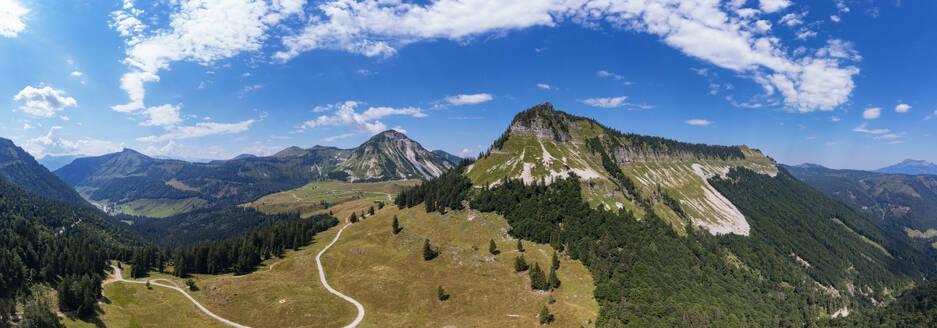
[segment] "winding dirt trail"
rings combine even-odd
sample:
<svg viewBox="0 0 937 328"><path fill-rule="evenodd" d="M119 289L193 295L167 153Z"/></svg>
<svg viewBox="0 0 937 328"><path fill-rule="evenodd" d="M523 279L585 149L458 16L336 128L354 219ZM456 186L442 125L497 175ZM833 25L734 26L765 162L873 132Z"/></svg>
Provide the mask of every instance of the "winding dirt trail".
<svg viewBox="0 0 937 328"><path fill-rule="evenodd" d="M211 312L182 289L173 285L169 285L156 282L157 281L164 281L170 284L174 284L172 282L164 279L156 279L150 280L150 284L157 286L173 289L181 293L185 296L192 302L202 311L206 314L230 326L238 328L250 328L250 327L239 324L223 318ZM115 273L114 281L141 284L146 284L146 281L127 280L122 277L121 271L118 267L111 265ZM321 273L321 266L320 271Z"/></svg>
<svg viewBox="0 0 937 328"><path fill-rule="evenodd" d="M325 274L320 257L338 240L345 229L352 224L348 223L340 229L333 240L317 254L316 259L320 280L324 287L331 293L353 304L357 309L358 313L354 321L346 326L344 328L353 328L358 326L364 318L365 310L362 304L352 298L345 295L337 291L330 286L326 280Z"/></svg>

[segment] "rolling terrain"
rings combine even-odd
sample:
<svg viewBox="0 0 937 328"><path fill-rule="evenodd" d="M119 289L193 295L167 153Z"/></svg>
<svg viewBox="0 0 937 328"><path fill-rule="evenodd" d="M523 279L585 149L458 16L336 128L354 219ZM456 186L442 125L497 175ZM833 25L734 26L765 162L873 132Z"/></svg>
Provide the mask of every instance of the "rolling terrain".
<svg viewBox="0 0 937 328"><path fill-rule="evenodd" d="M198 209L251 202L265 195L299 187L318 179L329 178L347 181L377 181L410 178L428 179L453 166L445 157L428 151L402 134L391 130L376 135L356 149L341 149L333 147L317 146L306 149L292 146L268 157L240 156L230 160L199 163L153 158L129 149L113 154L78 159L54 172L86 198L108 212L150 217L166 217Z"/></svg>
<svg viewBox="0 0 937 328"><path fill-rule="evenodd" d="M784 166L799 179L849 205L872 220L892 235L936 256L937 244L937 175L915 175L883 173L857 170L837 170L811 164L805 164L794 166Z"/></svg>

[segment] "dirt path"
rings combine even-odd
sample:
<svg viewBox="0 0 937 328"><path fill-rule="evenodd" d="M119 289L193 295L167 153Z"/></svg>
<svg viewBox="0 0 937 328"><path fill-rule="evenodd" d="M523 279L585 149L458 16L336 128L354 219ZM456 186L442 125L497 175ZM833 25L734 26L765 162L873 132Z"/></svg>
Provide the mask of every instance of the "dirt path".
<svg viewBox="0 0 937 328"><path fill-rule="evenodd" d="M357 301L335 290L327 283L324 270L320 258L339 238L344 230L352 224L348 223L340 229L330 244L329 244L320 251L316 257L317 266L321 282L326 289L331 293L353 304L357 309L358 313L354 321L346 326L344 328L353 328L358 326L363 319L365 312L364 307Z"/></svg>
<svg viewBox="0 0 937 328"><path fill-rule="evenodd" d="M238 324L229 320L223 318L211 312L198 302L190 295L180 288L175 286L172 282L165 279L156 279L150 281L150 284L157 286L173 289L181 293L185 296L192 302L202 311L208 315L230 326L240 328L250 328L250 327ZM146 284L146 281L129 280L123 279L121 271L118 267L111 265L115 273L114 281L142 284ZM155 281L164 281L172 285L163 284Z"/></svg>

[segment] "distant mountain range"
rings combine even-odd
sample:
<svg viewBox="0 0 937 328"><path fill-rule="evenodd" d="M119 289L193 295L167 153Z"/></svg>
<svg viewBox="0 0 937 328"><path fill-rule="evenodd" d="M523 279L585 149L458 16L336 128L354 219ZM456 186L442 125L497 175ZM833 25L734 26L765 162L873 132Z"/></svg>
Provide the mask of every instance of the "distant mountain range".
<svg viewBox="0 0 937 328"><path fill-rule="evenodd" d="M806 163L794 166L784 166L797 178L849 205L871 219L894 236L910 243L923 250L933 251L932 247L937 248L937 185L937 175L918 174L918 175L884 173L868 171L832 169L815 164Z"/></svg>
<svg viewBox="0 0 937 328"><path fill-rule="evenodd" d="M50 199L76 204L89 205L84 199L70 187L37 161L31 155L8 139L0 138L0 179L7 181L37 195Z"/></svg>
<svg viewBox="0 0 937 328"><path fill-rule="evenodd" d="M84 155L63 155L59 156L53 155L47 155L37 160L40 164L46 167L49 171L54 171L70 163L74 160L78 158L87 157Z"/></svg>
<svg viewBox="0 0 937 328"><path fill-rule="evenodd" d="M399 132L390 130L375 135L361 146L351 149L322 146L315 146L311 148L289 147L271 156L240 155L233 159L206 163L195 163L178 160L153 158L130 149L101 156L80 158L54 172L88 199L93 201L110 212L144 216L164 217L201 208L249 202L267 194L299 187L315 179L328 178L353 182L404 179L428 179L438 176L456 164L448 157L431 152Z"/></svg>
<svg viewBox="0 0 937 328"><path fill-rule="evenodd" d="M937 164L922 160L917 160L907 159L899 163L876 170L874 172L887 173L908 174L912 175L925 174L937 175Z"/></svg>

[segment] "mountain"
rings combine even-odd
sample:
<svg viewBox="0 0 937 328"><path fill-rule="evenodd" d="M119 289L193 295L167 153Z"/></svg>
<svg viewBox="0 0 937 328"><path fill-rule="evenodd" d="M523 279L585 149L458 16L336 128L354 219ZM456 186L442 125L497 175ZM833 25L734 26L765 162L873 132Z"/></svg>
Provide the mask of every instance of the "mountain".
<svg viewBox="0 0 937 328"><path fill-rule="evenodd" d="M84 155L63 155L61 156L47 155L37 160L37 161L48 169L48 170L53 171L66 165L70 163L75 159L85 157Z"/></svg>
<svg viewBox="0 0 937 328"><path fill-rule="evenodd" d="M0 179L5 180L37 195L51 199L86 205L86 201L68 185L35 160L31 155L8 139L0 138Z"/></svg>
<svg viewBox="0 0 937 328"><path fill-rule="evenodd" d="M711 177L725 174L730 167L742 166L772 176L777 174L775 163L758 151L744 146L716 146L682 143L661 138L622 133L606 127L593 120L554 110L551 103L545 103L518 114L506 132L496 141L486 156L467 168L467 175L475 184L494 186L508 179L520 179L528 183L539 181L549 182L575 173L583 181L585 188L583 197L593 206L603 206L607 209L627 209L642 217L650 210L668 221L681 226L688 224L707 227L713 233L731 233L747 235L750 229L738 209L716 192L705 180ZM681 205L664 199L682 199Z"/></svg>
<svg viewBox="0 0 937 328"><path fill-rule="evenodd" d="M123 152L78 159L56 171L57 175L83 195L111 212L156 217L164 217L200 208L241 203L253 200L267 194L298 187L327 173L338 161L337 154L343 151L334 149L309 150L301 156L283 157L249 157L225 161L221 163L194 163L177 160L156 159L126 148Z"/></svg>
<svg viewBox="0 0 937 328"><path fill-rule="evenodd" d="M337 166L336 170L346 173L349 181L374 181L404 179L427 179L434 178L455 166L443 156L429 151L402 133L392 130L388 130L377 134L351 152L345 160Z"/></svg>
<svg viewBox="0 0 937 328"><path fill-rule="evenodd" d="M893 237L848 206L802 182L761 152L744 146L712 146L619 132L587 118L566 114L547 102L517 114L507 130L481 158L401 193L394 201L400 208L424 204L427 211L458 214L467 204L471 209L503 215L509 224L511 237L549 244L587 267L595 282L594 295L601 307L596 326L813 326L851 312L871 311L878 304L892 302L897 293L922 282L935 268L935 260Z"/></svg>
<svg viewBox="0 0 937 328"><path fill-rule="evenodd" d="M458 165L460 161L461 163L462 158L458 156L454 155L443 150L433 150L432 153L436 154L442 157L446 160L451 164L454 165Z"/></svg>
<svg viewBox="0 0 937 328"><path fill-rule="evenodd" d="M901 238L923 250L931 248L937 249L937 175L920 175L892 174L855 170L842 170L830 169L820 166L807 166L800 165L785 167L797 178L833 197L849 205L869 218L894 236Z"/></svg>
<svg viewBox="0 0 937 328"><path fill-rule="evenodd" d="M936 164L922 160L917 160L907 159L899 163L876 170L874 172L900 174L908 174L912 175L925 174L937 175L937 164Z"/></svg>
<svg viewBox="0 0 937 328"><path fill-rule="evenodd" d="M121 152L94 157L80 158L54 172L81 194L109 212L152 217L166 217L196 209L249 202L268 194L296 188L316 179L329 178L353 182L404 179L426 179L435 177L454 166L443 157L426 150L418 143L395 131L388 131L378 134L355 149L340 149L335 147L317 146L306 149L294 146L285 149L271 156L239 156L231 160L194 163L178 160L153 158L127 148Z"/></svg>

